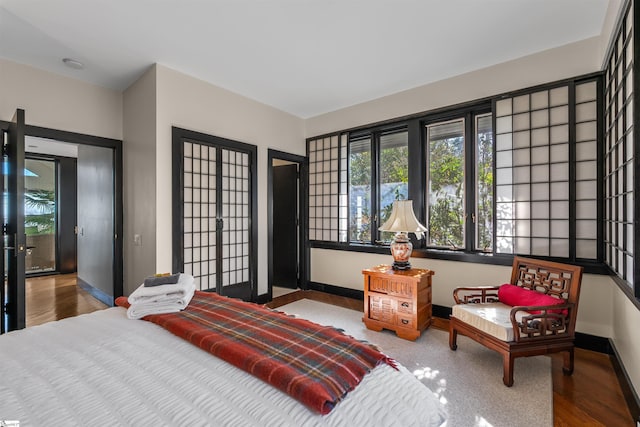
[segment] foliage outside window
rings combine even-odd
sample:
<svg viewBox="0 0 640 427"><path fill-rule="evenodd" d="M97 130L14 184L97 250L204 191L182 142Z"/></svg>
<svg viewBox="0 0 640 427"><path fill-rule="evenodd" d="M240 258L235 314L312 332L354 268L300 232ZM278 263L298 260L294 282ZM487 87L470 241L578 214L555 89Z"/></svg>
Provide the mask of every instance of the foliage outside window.
<svg viewBox="0 0 640 427"><path fill-rule="evenodd" d="M25 271L29 273L49 271L55 270L56 262L56 161L47 159L36 159L26 158L25 163L24 219L27 248L27 255L25 259Z"/></svg>
<svg viewBox="0 0 640 427"><path fill-rule="evenodd" d="M376 229L390 216L394 200L408 199L408 136L407 131L393 131L391 132L374 132L363 136L350 138L349 147L349 211L350 225L349 230L351 242L373 243L377 241L389 242L394 234L381 232ZM372 157L373 153L379 153L379 156Z"/></svg>
<svg viewBox="0 0 640 427"><path fill-rule="evenodd" d="M406 200L408 197L408 151L407 132L384 134L380 138L380 182L379 215L380 219L378 223L380 225L384 224L391 214L394 200ZM384 242L390 242L393 238L395 233L389 232L380 232L380 240Z"/></svg>
<svg viewBox="0 0 640 427"><path fill-rule="evenodd" d="M428 184L427 201L428 221L427 246L446 247L454 249L465 247L464 226L465 222L464 191L465 166L464 161L464 119L427 126L428 164Z"/></svg>
<svg viewBox="0 0 640 427"><path fill-rule="evenodd" d="M427 221L429 230L427 234L426 246L458 250L492 252L494 212L493 187L494 150L492 121L493 117L491 113L482 114L466 113L452 120L431 123L426 126L427 177L426 192ZM467 134L476 136L468 138Z"/></svg>
<svg viewBox="0 0 640 427"><path fill-rule="evenodd" d="M493 248L493 222L494 218L493 211L493 185L494 181L493 170L494 157L493 152L493 140L492 117L491 113L479 116L476 116L476 194L477 206L474 218L476 225L476 249L486 252L492 252Z"/></svg>
<svg viewBox="0 0 640 427"><path fill-rule="evenodd" d="M25 199L25 233L28 235L43 235L55 233L55 191L36 189L26 191L24 195Z"/></svg>
<svg viewBox="0 0 640 427"><path fill-rule="evenodd" d="M349 214L350 222L349 227L350 241L371 241L371 235L371 139L368 138L350 142L349 161Z"/></svg>

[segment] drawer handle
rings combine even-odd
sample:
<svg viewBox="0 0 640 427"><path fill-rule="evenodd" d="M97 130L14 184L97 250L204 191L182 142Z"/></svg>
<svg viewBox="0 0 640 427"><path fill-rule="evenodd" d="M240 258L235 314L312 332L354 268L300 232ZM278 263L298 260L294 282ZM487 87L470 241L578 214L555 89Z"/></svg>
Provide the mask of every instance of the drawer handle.
<svg viewBox="0 0 640 427"><path fill-rule="evenodd" d="M403 302L402 301L401 306L407 308L409 307L409 303L407 302Z"/></svg>
<svg viewBox="0 0 640 427"><path fill-rule="evenodd" d="M403 319L401 320L402 324L406 324L405 325L409 323L409 321L405 319Z"/></svg>

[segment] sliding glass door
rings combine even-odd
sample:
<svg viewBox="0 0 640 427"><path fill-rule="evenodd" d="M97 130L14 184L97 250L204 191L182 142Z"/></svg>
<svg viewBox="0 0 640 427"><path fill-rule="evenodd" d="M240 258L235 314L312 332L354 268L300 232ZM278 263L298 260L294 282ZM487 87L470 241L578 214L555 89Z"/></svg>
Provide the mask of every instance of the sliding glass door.
<svg viewBox="0 0 640 427"><path fill-rule="evenodd" d="M56 233L57 229L56 214L57 187L56 182L56 161L47 159L36 159L26 158L25 163L25 194L25 228L27 248L25 263L25 274L36 274L56 271Z"/></svg>

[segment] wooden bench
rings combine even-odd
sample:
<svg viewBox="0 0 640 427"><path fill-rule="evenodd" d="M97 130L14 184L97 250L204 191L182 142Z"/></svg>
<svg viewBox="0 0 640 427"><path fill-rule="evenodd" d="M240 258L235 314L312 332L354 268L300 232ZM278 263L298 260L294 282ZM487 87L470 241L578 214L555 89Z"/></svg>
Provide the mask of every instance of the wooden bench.
<svg viewBox="0 0 640 427"><path fill-rule="evenodd" d="M454 290L453 295L455 302L449 324L449 345L452 350L457 350L457 335L462 334L501 354L503 358L503 381L506 386L513 386L514 358L541 355L557 352L565 352L563 356L563 372L567 375L572 375L574 364L574 343L575 327L583 267L520 257L514 257L510 284L522 289L506 288L500 291L502 297L509 289L529 295L538 296L520 290L525 289L547 296L561 299L552 305L507 305L500 301L498 297L500 286L460 287Z"/></svg>

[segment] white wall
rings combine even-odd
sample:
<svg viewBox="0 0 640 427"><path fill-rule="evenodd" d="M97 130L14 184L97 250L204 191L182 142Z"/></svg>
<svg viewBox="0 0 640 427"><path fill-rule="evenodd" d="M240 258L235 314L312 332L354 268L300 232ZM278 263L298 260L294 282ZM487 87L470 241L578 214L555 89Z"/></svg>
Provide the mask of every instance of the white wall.
<svg viewBox="0 0 640 427"><path fill-rule="evenodd" d="M308 119L305 121L306 136L311 137L334 131L341 130L416 113L453 105L528 87L594 72L600 70L601 60L599 54L601 42L599 36L511 61L398 93Z"/></svg>
<svg viewBox="0 0 640 427"><path fill-rule="evenodd" d="M610 36L614 30L618 17L621 12L621 5L626 1L622 0L609 0L608 3L609 3L602 27L601 35L600 50L600 57L604 58L607 48L608 48Z"/></svg>
<svg viewBox="0 0 640 427"><path fill-rule="evenodd" d="M116 139L122 139L122 93L6 60L0 58L0 120L11 120L16 109L21 108L25 110L26 124Z"/></svg>
<svg viewBox="0 0 640 427"><path fill-rule="evenodd" d="M156 152L156 73L153 66L124 92L123 150L124 210L123 218L124 228L123 246L124 258L123 291L127 296L149 275L156 273L156 166L155 162ZM139 242L134 244L134 237L137 233L140 237Z"/></svg>
<svg viewBox="0 0 640 427"><path fill-rule="evenodd" d="M637 328L640 323L640 312L624 293L623 291L616 287L614 292L613 313L614 318L613 327L613 341L626 371L632 383L637 395L640 393L640 335Z"/></svg>
<svg viewBox="0 0 640 427"><path fill-rule="evenodd" d="M172 250L171 231L172 227L171 194L171 127L175 126L258 146L257 160L258 204L258 294L267 293L267 152L269 148L300 155L305 155L303 120L292 115L165 67L158 65L156 69L157 87L157 117L156 172L156 271L170 271L172 263Z"/></svg>

